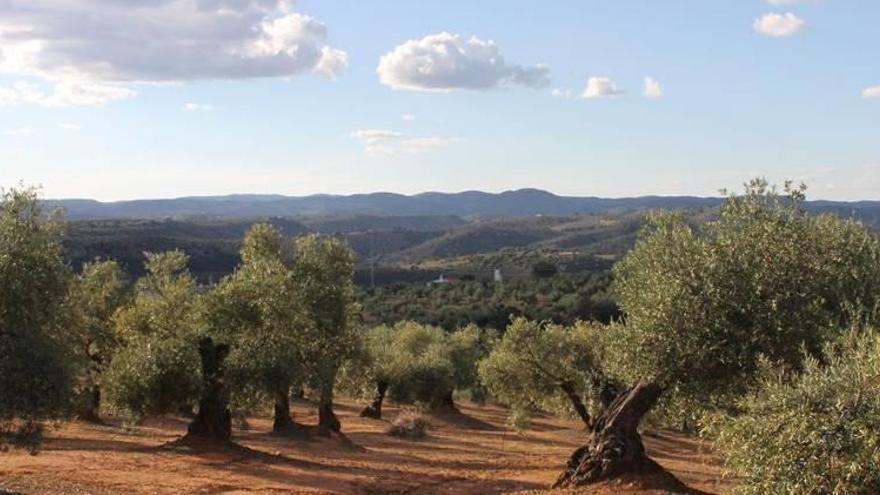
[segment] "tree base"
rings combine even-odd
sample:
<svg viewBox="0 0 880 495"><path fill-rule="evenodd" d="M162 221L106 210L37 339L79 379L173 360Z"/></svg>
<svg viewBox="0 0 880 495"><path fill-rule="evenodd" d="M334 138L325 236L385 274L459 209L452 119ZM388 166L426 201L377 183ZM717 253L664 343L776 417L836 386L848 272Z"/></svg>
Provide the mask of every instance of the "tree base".
<svg viewBox="0 0 880 495"><path fill-rule="evenodd" d="M663 389L654 383L639 382L634 387L618 396L596 420L592 427L588 442L572 454L564 470L553 485L555 487L574 487L587 485L629 474L662 471L662 468L649 458L646 454L638 428L642 418L658 400Z"/></svg>
<svg viewBox="0 0 880 495"><path fill-rule="evenodd" d="M382 419L382 415L381 410L378 410L372 406L366 406L359 414L360 418L365 418L378 420Z"/></svg>

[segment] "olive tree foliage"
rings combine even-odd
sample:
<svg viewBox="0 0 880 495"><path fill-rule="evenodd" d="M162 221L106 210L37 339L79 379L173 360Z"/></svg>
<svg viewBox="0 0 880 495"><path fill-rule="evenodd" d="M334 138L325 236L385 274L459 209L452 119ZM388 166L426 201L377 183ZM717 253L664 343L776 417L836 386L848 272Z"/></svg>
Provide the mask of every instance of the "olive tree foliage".
<svg viewBox="0 0 880 495"><path fill-rule="evenodd" d="M47 214L41 209L35 189L13 189L0 192L0 444L8 437L26 442L30 440L39 441L40 421L63 416L68 410L72 392L72 355L66 330L70 315L65 303L72 275L63 259L60 241L64 226L60 217ZM12 424L16 418L22 423Z"/></svg>
<svg viewBox="0 0 880 495"><path fill-rule="evenodd" d="M245 236L241 253L242 262L234 273L226 278L205 298L205 319L210 333L230 345L231 350L227 362L230 385L234 392L235 406L242 412L268 400L275 405L274 430L281 431L294 426L290 413L289 396L291 387L301 387L305 379L305 353L307 344L312 337L311 326L305 318L303 303L291 270L284 262L282 254L283 239L270 224L258 224L253 226Z"/></svg>
<svg viewBox="0 0 880 495"><path fill-rule="evenodd" d="M481 386L477 370L477 362L487 354L495 339L495 333L471 325L450 333L441 328L412 322L400 322L392 327L380 326L367 330L363 337L363 352L360 361L346 369L346 382L355 383L365 394L373 394L372 403L362 412L362 416L380 418L382 403L387 393L394 402L414 403L426 409L434 409L454 407L452 396L454 390L474 389Z"/></svg>
<svg viewBox="0 0 880 495"><path fill-rule="evenodd" d="M592 424L591 411L598 409L603 385L606 379L602 373L598 353L598 341L603 328L599 325L581 322L570 327L516 318L510 324L490 355L479 363L479 372L483 382L493 396L511 408L513 426L523 428L530 414L538 410L577 415L588 427Z"/></svg>
<svg viewBox="0 0 880 495"><path fill-rule="evenodd" d="M863 224L829 215L811 216L803 209L804 189L786 184L782 195L762 179L750 182L743 194L729 197L721 207L718 219L699 227L688 225L680 214L653 214L634 249L614 267L615 288L620 306L626 316L624 324L611 325L605 334L606 372L632 387L612 402L600 416L585 445L573 453L555 486L583 485L633 470L660 469L647 456L636 427L662 398L666 408L691 424L706 411L734 408L734 402L754 385L763 358L796 371L803 366L803 355L818 356L824 344L861 313L858 308L876 308L880 294L880 242Z"/></svg>
<svg viewBox="0 0 880 495"><path fill-rule="evenodd" d="M198 341L203 331L201 301L196 291L196 283L187 268L188 257L180 250L161 253L146 253L146 275L137 282L134 296L130 304L116 313L114 320L116 333L123 345L113 358L105 375L108 400L136 421L148 415L190 410L199 397L201 386Z"/></svg>
<svg viewBox="0 0 880 495"><path fill-rule="evenodd" d="M807 355L803 372L799 374L764 363L756 392L738 401L740 413L732 419L718 417L710 428L727 466L739 481L733 492L746 495L773 493L804 494L880 494L880 332L871 329L851 332L832 344L827 344L820 360Z"/></svg>
<svg viewBox="0 0 880 495"><path fill-rule="evenodd" d="M688 225L679 214L654 214L634 249L615 267L616 293L626 316L625 325L611 325L614 371L629 384L641 379L660 384L669 396L693 405L717 406L747 390L754 380L760 356L796 369L803 360L803 350L815 356L837 329L845 327L861 307L874 308L880 297L880 241L863 224L829 215L811 216L803 210L803 189L786 185L783 196L761 179L751 182L742 195L728 197L717 220L698 228Z"/></svg>
<svg viewBox="0 0 880 495"><path fill-rule="evenodd" d="M81 273L76 276L71 286L68 303L74 315L76 343L79 347L78 352L85 356L86 362L79 378L80 384L78 413L81 418L92 421L99 421L99 412L101 401L101 387L102 375L120 344L113 322L114 313L128 301L128 289L121 268L115 261L96 261L84 265Z"/></svg>
<svg viewBox="0 0 880 495"><path fill-rule="evenodd" d="M356 354L359 342L358 308L354 298L354 254L343 241L333 237L311 234L294 239L293 248L292 276L297 293L302 299L304 318L309 334L303 345L303 359L310 386L319 393L319 425L331 431L340 431L341 426L333 411L333 394L339 369L344 362Z"/></svg>

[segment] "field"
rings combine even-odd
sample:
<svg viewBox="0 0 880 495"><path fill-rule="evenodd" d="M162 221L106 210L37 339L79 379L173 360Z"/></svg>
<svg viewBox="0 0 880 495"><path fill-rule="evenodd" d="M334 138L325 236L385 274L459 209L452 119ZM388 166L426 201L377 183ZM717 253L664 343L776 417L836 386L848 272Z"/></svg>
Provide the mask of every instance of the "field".
<svg viewBox="0 0 880 495"><path fill-rule="evenodd" d="M550 417L538 418L523 436L505 429L506 411L494 406L460 405L462 413L434 416L428 438L416 441L393 438L384 434L387 422L357 418L358 404L344 400L338 406L347 439L318 437L292 438L270 436L271 419L253 418L247 431L235 430L233 434L241 449L202 452L166 446L185 431L185 420L172 417L152 419L136 429L127 430L115 425L97 426L81 423L66 423L49 432L41 454L34 456L18 451L0 456L0 494L4 489L29 494L223 494L246 493L408 494L489 494L517 492L540 493L552 483L582 434L577 423ZM727 486L709 448L698 441L666 431L645 434L646 445L651 456L692 488L711 493L722 493ZM623 484L594 487L582 493L666 493ZM299 402L294 409L297 420L305 424L315 423L309 404ZM384 416L392 419L398 411L388 406Z"/></svg>

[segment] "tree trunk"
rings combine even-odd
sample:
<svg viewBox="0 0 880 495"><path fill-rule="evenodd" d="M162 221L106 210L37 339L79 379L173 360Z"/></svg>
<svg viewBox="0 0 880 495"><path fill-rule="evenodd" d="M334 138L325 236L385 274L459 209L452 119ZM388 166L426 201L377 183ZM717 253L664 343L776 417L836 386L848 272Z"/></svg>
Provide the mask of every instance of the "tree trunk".
<svg viewBox="0 0 880 495"><path fill-rule="evenodd" d="M290 411L290 404L288 387L284 387L275 393L274 411L273 432L278 433L288 431L295 425Z"/></svg>
<svg viewBox="0 0 880 495"><path fill-rule="evenodd" d="M433 398L430 404L431 409L437 412L458 412L453 396L454 390L450 389L443 392Z"/></svg>
<svg viewBox="0 0 880 495"><path fill-rule="evenodd" d="M81 405L81 409L79 415L79 419L90 422L99 424L103 423L100 417L101 389L100 390L99 378L102 361L99 355L91 351L92 341L86 344L85 352L89 359L89 364L87 372L89 385L85 391L85 395L84 400Z"/></svg>
<svg viewBox="0 0 880 495"><path fill-rule="evenodd" d="M86 391L83 405L79 417L81 420L93 423L102 423L100 416L100 411L101 393L99 385L97 383L93 383Z"/></svg>
<svg viewBox="0 0 880 495"><path fill-rule="evenodd" d="M657 402L663 390L659 385L641 380L632 388L618 396L593 424L587 443L572 454L564 470L554 484L554 488L581 486L612 478L622 474L643 472L662 469L648 457L638 431L638 427L643 417Z"/></svg>
<svg viewBox="0 0 880 495"><path fill-rule="evenodd" d="M379 380L376 384L377 387L376 394L370 406L364 408L360 413L360 417L376 419L382 419L382 406L388 386L387 382Z"/></svg>
<svg viewBox="0 0 880 495"><path fill-rule="evenodd" d="M581 397L577 392L573 383L569 382L564 382L559 385L570 401L573 408L587 428L592 428L592 422L591 417Z"/></svg>
<svg viewBox="0 0 880 495"><path fill-rule="evenodd" d="M339 433L341 430L341 424L333 410L333 405L332 400L326 401L322 400L319 406L319 420L318 424L321 429Z"/></svg>
<svg viewBox="0 0 880 495"><path fill-rule="evenodd" d="M229 351L228 346L222 344L218 345L207 337L200 340L199 345L203 378L203 390L199 405L198 413L189 426L187 436L201 438L214 441L228 442L231 436L231 413L228 406L228 394L224 380L224 369L223 362Z"/></svg>

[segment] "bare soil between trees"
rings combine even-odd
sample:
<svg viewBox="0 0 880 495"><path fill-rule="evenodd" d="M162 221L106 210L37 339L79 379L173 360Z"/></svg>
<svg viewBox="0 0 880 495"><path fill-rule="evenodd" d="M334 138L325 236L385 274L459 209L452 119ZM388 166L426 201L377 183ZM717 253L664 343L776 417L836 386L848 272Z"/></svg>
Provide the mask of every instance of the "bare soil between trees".
<svg viewBox="0 0 880 495"><path fill-rule="evenodd" d="M169 448L168 444L186 432L186 420L171 417L150 419L137 429L125 430L112 421L106 427L82 423L66 423L48 431L42 452L35 456L19 450L0 454L0 494L4 490L26 494L276 494L299 493L384 495L401 494L598 493L672 493L677 491L665 478L616 481L580 490L548 490L583 437L579 423L551 417L536 418L530 430L522 435L505 429L506 411L496 406L459 405L462 414L434 415L427 439L412 441L385 435L389 420L397 415L397 407L387 407L382 421L358 418L359 406L350 400L337 405L346 439L314 436L284 437L270 435L271 418L251 418L249 430L233 429L233 439L242 447L217 449ZM716 458L707 444L673 432L653 431L644 436L649 455L697 493L723 493L731 485L723 478ZM316 423L314 408L304 403L295 406L296 421L306 424Z"/></svg>

